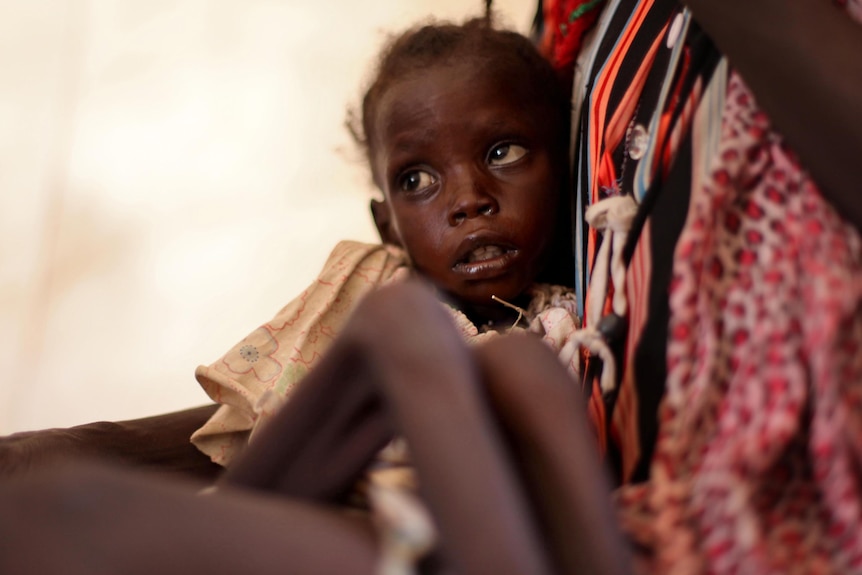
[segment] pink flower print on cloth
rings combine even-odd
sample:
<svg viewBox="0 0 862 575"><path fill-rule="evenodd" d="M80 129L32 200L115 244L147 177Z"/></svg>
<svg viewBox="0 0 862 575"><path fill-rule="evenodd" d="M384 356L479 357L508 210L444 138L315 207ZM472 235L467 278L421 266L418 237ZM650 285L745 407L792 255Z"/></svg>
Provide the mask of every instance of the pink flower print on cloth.
<svg viewBox="0 0 862 575"><path fill-rule="evenodd" d="M274 379L282 372L282 366L273 356L279 348L278 342L269 331L266 326L261 326L226 353L222 360L230 372L240 375L244 375L253 372L257 380L264 383Z"/></svg>

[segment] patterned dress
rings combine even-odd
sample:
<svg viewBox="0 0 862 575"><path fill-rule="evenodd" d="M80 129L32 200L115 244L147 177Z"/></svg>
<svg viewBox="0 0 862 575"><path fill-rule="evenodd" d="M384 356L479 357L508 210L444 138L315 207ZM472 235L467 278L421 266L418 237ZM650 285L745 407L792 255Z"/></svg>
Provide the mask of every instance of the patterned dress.
<svg viewBox="0 0 862 575"><path fill-rule="evenodd" d="M579 304L612 313L611 298L623 291L627 303L623 327L607 335L616 354L618 384L613 394L602 393L606 456L621 482L616 494L620 520L639 553L639 568L646 573L862 573L862 240L825 199L741 78L679 3L667 0L610 0L584 46L573 73L575 198L582 212L610 198L627 197L638 206L621 251L625 273L610 280L611 286L596 293L597 258L609 233L582 225L577 238ZM591 362L585 375L596 390L602 362ZM858 2L845 2L849 14L859 16Z"/></svg>

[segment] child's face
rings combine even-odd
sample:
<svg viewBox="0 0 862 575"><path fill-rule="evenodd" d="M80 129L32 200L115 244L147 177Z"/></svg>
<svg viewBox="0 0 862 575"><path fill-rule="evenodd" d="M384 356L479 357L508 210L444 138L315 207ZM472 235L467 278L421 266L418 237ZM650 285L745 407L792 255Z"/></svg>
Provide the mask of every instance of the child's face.
<svg viewBox="0 0 862 575"><path fill-rule="evenodd" d="M493 295L509 301L523 292L535 279L552 235L559 192L558 169L559 154L554 148L554 115L531 102L526 89L520 89L517 80L500 71L491 71L469 60L438 66L393 83L381 95L377 105L371 153L373 171L387 202L393 228L417 270L450 296L474 304L489 304Z"/></svg>

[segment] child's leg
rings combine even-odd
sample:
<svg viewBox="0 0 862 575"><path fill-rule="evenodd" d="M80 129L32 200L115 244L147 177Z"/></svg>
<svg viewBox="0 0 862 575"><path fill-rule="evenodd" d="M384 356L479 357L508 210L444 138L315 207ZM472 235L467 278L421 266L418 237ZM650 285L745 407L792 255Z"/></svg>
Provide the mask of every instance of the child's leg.
<svg viewBox="0 0 862 575"><path fill-rule="evenodd" d="M602 504L608 494L596 477L582 427L575 424L583 414L576 401L567 405L553 387L563 369L538 365L556 366L556 358L525 342L496 344L477 358L462 342L448 316L425 290L409 284L373 295L357 311L340 341L315 372L319 386L308 385L261 433L228 477L229 483L328 498L362 468L389 435L389 421L408 439L426 498L439 527L446 557L460 574L551 573L546 550L539 540L533 518L538 515L555 549L583 541L590 527L600 541L581 546L579 552L600 558L581 562L566 553L557 554L565 571L578 564L596 572L621 573L620 566L607 559L618 541L612 529L605 529L611 513ZM0 486L0 572L81 573L148 573L169 570L198 575L224 573L371 573L378 547L368 529L338 512L313 504L259 497L228 488L211 497L197 496L189 486L159 477L131 476L113 469L82 469ZM527 472L515 468L516 459L503 440L497 418L514 437L515 450L527 456ZM538 374L533 370L518 372L518 366L535 365L547 387L536 387L536 401L522 384ZM316 492L311 483L313 469L323 469L324 488ZM328 459L339 464L331 469L319 464Z"/></svg>
<svg viewBox="0 0 862 575"><path fill-rule="evenodd" d="M445 557L459 574L549 573L548 564L516 475L483 395L477 364L446 313L428 291L416 285L404 285L371 294L358 308L332 348L299 387L289 402L261 431L227 475L226 483L276 489L293 496L332 493L346 486L388 435L390 421L408 441L424 494L439 527ZM314 494L302 478L327 477L328 487ZM350 464L337 460L346 454Z"/></svg>
<svg viewBox="0 0 862 575"><path fill-rule="evenodd" d="M485 398L479 369L473 353L456 330L451 318L427 290L418 285L408 284L375 293L365 301L344 333L345 338L358 344L369 368L368 374L378 386L397 431L406 438L424 497L439 528L444 556L455 572L463 574L551 573L550 565L509 453Z"/></svg>
<svg viewBox="0 0 862 575"><path fill-rule="evenodd" d="M518 462L533 505L560 573L599 573L610 575L631 573L631 562L627 547L615 523L615 516L610 501L609 481L595 447L594 434L587 424L586 410L579 387L570 377L549 348L536 338L528 336L514 336L493 341L477 350L477 359L482 369L491 405L507 435L514 453L513 460Z"/></svg>
<svg viewBox="0 0 862 575"><path fill-rule="evenodd" d="M373 574L378 548L370 527L324 506L271 498L230 490L211 496L197 495L198 486L165 476L75 462L72 467L43 472L0 484L0 573L66 575L182 573L188 575L282 574L289 573L300 575Z"/></svg>

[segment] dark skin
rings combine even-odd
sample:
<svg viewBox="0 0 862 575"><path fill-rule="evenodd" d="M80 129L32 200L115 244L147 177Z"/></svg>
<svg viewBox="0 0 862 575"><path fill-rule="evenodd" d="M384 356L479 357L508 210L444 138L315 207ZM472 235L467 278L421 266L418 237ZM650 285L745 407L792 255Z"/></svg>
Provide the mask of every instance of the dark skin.
<svg viewBox="0 0 862 575"><path fill-rule="evenodd" d="M628 573L627 553L611 518L608 483L585 420L582 396L552 351L537 339L526 335L499 338L476 348L465 347L449 318L426 287L415 283L381 289L363 301L322 365L310 375L314 385L305 385L273 423L267 426L224 477L225 483L323 501L349 489L361 468L360 461L373 455L394 430L409 442L424 495L440 528L444 553L457 573ZM285 442L285 438L296 437L316 418L325 420L310 441ZM332 450L340 451L339 465L349 473L333 473ZM480 532L492 546L474 545ZM313 397L325 408L309 410ZM427 329L415 330L417 321Z"/></svg>
<svg viewBox="0 0 862 575"><path fill-rule="evenodd" d="M554 127L560 120L558 113L531 102L525 89L519 87L519 68L503 62L495 68L473 57L434 66L391 83L376 104L371 156L374 178L386 198L374 213L386 222L377 226L388 230L386 240L405 248L415 269L478 324L498 316L507 309L492 300L492 295L514 303L533 282L544 264L559 200L561 157L557 150Z"/></svg>
<svg viewBox="0 0 862 575"><path fill-rule="evenodd" d="M80 426L14 434L0 440L0 478L15 476L51 465L59 458L102 459L126 466L172 473L203 481L213 480L222 468L213 463L189 442L190 434L204 424L216 411L218 405L209 405L162 415L120 422L96 422Z"/></svg>
<svg viewBox="0 0 862 575"><path fill-rule="evenodd" d="M180 573L195 575L285 573L285 564L296 574L372 573L376 558L373 535L367 524L351 520L333 508L292 499L271 497L235 490L210 497L198 495L198 484L156 473L137 471L83 459L4 482L0 488L0 572L14 574L74 575Z"/></svg>

